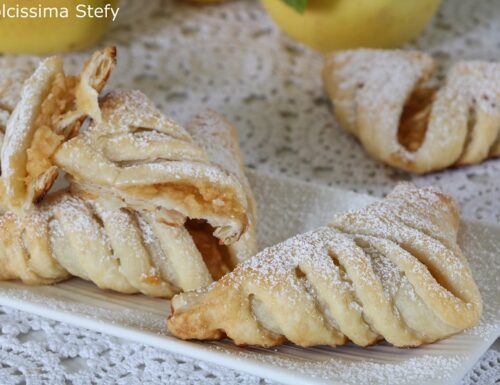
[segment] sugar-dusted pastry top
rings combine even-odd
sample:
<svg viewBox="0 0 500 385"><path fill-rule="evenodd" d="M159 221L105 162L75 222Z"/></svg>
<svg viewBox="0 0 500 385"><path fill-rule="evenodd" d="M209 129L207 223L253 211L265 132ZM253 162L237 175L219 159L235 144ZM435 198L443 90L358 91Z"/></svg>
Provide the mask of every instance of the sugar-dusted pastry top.
<svg viewBox="0 0 500 385"><path fill-rule="evenodd" d="M399 185L388 197L361 210L337 216L329 225L305 234L298 235L282 243L264 250L209 287L175 296L172 300L172 314L168 321L168 328L175 336L185 339L219 339L227 336L240 345L274 346L289 341L301 346L324 345L337 346L351 341L364 347L383 339L396 346L416 346L441 339L475 325L479 320L482 309L482 301L468 264L457 243L459 216L456 204L452 198L433 188L418 189L410 185Z"/></svg>
<svg viewBox="0 0 500 385"><path fill-rule="evenodd" d="M100 111L98 105L98 94L104 86L115 64L115 48L108 48L94 54L85 64L80 76L67 76L63 70L63 63L61 57L51 57L43 60L35 71L25 82L20 93L19 99L7 123L1 158L2 179L4 184L9 208L17 212L25 212L30 210L35 202L41 199L50 188L57 177L57 168L52 162L52 156L60 144L77 133L81 123L89 115L95 120L100 120Z"/></svg>
<svg viewBox="0 0 500 385"><path fill-rule="evenodd" d="M99 194L103 192L112 194L123 201L125 205L144 210L155 210L159 208L169 211L173 210L189 218L207 221L214 229L214 235L225 244L235 243L249 227L250 219L253 214L253 203L241 166L240 153L235 151L231 153L233 168L229 169L211 160L204 149L195 143L186 130L163 116L147 98L138 91L115 90L108 94L101 102L102 122L92 124L88 131L64 143L55 155L55 162L84 190ZM232 127L225 124L219 117L219 136L227 138L225 142L237 144Z"/></svg>
<svg viewBox="0 0 500 385"><path fill-rule="evenodd" d="M335 114L340 124L357 136L370 155L392 166L413 172L424 173L442 169L447 167L478 163L486 159L500 155L500 63L475 61L459 62L450 68L443 83L439 86L429 83L435 68L435 62L429 55L415 51L360 49L334 53L327 56L323 73L325 87L333 103Z"/></svg>

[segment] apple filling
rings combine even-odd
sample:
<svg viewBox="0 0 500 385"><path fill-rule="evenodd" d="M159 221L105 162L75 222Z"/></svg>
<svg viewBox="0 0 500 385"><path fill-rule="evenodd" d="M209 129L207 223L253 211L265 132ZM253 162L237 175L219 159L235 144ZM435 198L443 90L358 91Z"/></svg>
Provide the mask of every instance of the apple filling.
<svg viewBox="0 0 500 385"><path fill-rule="evenodd" d="M66 77L63 73L57 74L50 91L41 105L39 113L34 123L36 130L30 146L27 152L26 177L25 179L28 184L36 179L47 171L53 165L51 157L62 142L77 128L78 122L71 123L69 127L59 127L58 124L61 117L74 108L75 98L75 88L78 82L78 77Z"/></svg>
<svg viewBox="0 0 500 385"><path fill-rule="evenodd" d="M124 192L133 196L138 196L144 199L152 199L159 196L166 196L169 200L173 200L180 203L187 211L191 217L203 218L205 216L219 215L234 218L246 225L247 219L246 210L243 208L234 194L229 188L222 189L211 186L195 186L177 183L162 183L164 184L145 185L123 188Z"/></svg>
<svg viewBox="0 0 500 385"><path fill-rule="evenodd" d="M214 228L205 221L188 219L185 225L202 257L213 279L218 280L234 268L231 258L226 246L220 244L220 242L213 234Z"/></svg>
<svg viewBox="0 0 500 385"><path fill-rule="evenodd" d="M420 148L424 140L429 122L432 106L436 92L436 88L425 87L421 87L415 89L408 99L403 108L400 120L397 138L399 143L409 151L414 152Z"/></svg>

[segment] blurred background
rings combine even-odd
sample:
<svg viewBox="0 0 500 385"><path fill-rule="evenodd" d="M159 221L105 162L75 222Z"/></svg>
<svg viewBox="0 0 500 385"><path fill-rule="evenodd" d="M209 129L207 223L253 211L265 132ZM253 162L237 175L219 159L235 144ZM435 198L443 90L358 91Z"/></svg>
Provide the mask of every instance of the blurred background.
<svg viewBox="0 0 500 385"><path fill-rule="evenodd" d="M321 83L322 53L332 49L362 46L398 46L426 51L440 61L443 70L452 62L465 59L500 60L500 2L496 0L327 0L248 0L210 1L156 0L140 1L122 0L112 5L121 7L116 22L102 21L76 26L73 21L57 28L56 37L66 38L68 34L85 39L86 52L67 53L68 69L73 71L94 48L113 44L118 46L118 65L109 86L140 89L164 111L182 124L199 111L210 107L222 112L236 125L247 165L252 168L382 196L400 180L412 180L418 184L437 184L459 196L465 216L498 223L500 219L500 188L495 176L500 173L498 161L490 161L477 166L417 177L390 168L369 157L354 138L337 125ZM35 46L41 50L46 42L41 36L44 28L54 32L54 27L32 27L27 36L37 42ZM37 56L8 55L10 61L37 61ZM10 46L18 35L20 41L26 38L25 32L11 30ZM6 35L0 33L0 40L5 47ZM87 1L104 5L108 1ZM22 43L14 43L20 50Z"/></svg>

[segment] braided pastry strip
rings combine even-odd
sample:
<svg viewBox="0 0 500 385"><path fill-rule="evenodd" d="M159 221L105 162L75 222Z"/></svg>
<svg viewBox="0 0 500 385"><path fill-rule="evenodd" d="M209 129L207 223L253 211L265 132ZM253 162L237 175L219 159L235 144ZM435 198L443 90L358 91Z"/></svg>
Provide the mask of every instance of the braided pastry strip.
<svg viewBox="0 0 500 385"><path fill-rule="evenodd" d="M64 74L62 57L51 57L43 60L33 74L25 82L18 101L8 121L2 148L1 162L2 176L9 208L18 213L27 211L48 192L58 175L57 167L52 163L52 155L60 144L76 134L83 120L88 116L97 121L101 119L98 103L98 94L106 83L114 66L116 51L113 47L94 53L94 54L85 64L80 76L68 76Z"/></svg>
<svg viewBox="0 0 500 385"><path fill-rule="evenodd" d="M435 341L475 325L479 320L482 309L482 302L468 265L456 242L459 220L458 210L453 199L432 188L417 189L409 185L400 185L385 199L359 211L337 216L330 225L296 237L264 250L209 287L175 296L172 300L172 314L168 320L168 328L176 336L183 339L219 339L227 336L239 345L275 346L290 341L301 346L324 345L337 346L351 341L364 347L383 339L398 347L414 346Z"/></svg>
<svg viewBox="0 0 500 385"><path fill-rule="evenodd" d="M135 211L124 208L118 202L108 199L90 197L63 191L49 195L43 203L23 217L9 212L0 218L0 280L11 280L18 279L28 284L50 284L75 276L91 281L103 289L109 289L123 293L142 293L147 295L168 298L182 290L189 290L206 286L230 270L230 261L225 260L225 246L219 246L217 240L203 228L175 223L175 218L169 223L165 221L165 214L151 211Z"/></svg>
<svg viewBox="0 0 500 385"><path fill-rule="evenodd" d="M109 193L123 200L126 205L137 209L154 210L160 207L168 211L175 211L188 218L206 220L215 230L214 235L225 244L232 244L249 228L249 213L252 209L248 192L237 175L210 161L205 151L195 143L186 130L164 117L144 95L138 91L117 90L110 93L101 101L102 122L92 125L87 132L64 143L55 155L55 161L82 189L96 194Z"/></svg>
<svg viewBox="0 0 500 385"><path fill-rule="evenodd" d="M335 115L342 126L357 136L369 154L385 163L404 170L419 173L425 173L453 166L479 163L490 157L500 156L500 63L494 63L474 61L457 63L449 71L442 87L429 86L426 81L433 75L435 64L431 57L423 53L411 51L360 49L330 54L326 60L323 75L325 87L334 105Z"/></svg>

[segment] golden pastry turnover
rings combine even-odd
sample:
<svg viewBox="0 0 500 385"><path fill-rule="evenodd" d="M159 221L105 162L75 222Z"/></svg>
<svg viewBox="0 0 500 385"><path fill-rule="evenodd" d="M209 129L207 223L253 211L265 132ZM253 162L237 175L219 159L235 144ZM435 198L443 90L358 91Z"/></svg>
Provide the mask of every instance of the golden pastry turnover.
<svg viewBox="0 0 500 385"><path fill-rule="evenodd" d="M245 175L234 127L212 110L196 117L189 125L192 141L201 144L195 151L205 159L213 159L213 164L236 177L244 191L248 204L246 231L238 239L227 245L217 238L215 229L202 215L197 218L188 218L180 211L151 206L140 209L133 209L111 190L86 187L77 183L71 184L68 190L51 193L27 214L18 215L8 211L0 220L0 280L19 280L31 285L55 283L76 276L95 283L98 287L124 293L141 293L152 296L169 298L180 291L196 289L206 286L234 269L236 265L257 252L255 233L255 203ZM153 145L168 142L167 138L147 135L120 135L111 137L121 144L126 139L128 144L148 143L148 139L153 139ZM107 148L105 136L101 136L103 149Z"/></svg>
<svg viewBox="0 0 500 385"><path fill-rule="evenodd" d="M88 116L96 121L100 121L100 112L98 104L98 94L104 86L115 64L115 48L110 48L97 52L88 60L79 76L68 76L64 73L62 57L51 57L43 60L35 71L25 82L20 93L19 99L7 122L1 157L2 178L9 208L16 212L28 212L36 201L40 201L50 188L57 177L58 171L52 160L52 156L60 144L77 133L83 120Z"/></svg>
<svg viewBox="0 0 500 385"><path fill-rule="evenodd" d="M175 223L175 217L170 223L166 221L165 214L152 211L136 211L122 207L116 201L99 197L95 198L68 191L60 191L49 195L41 204L22 217L9 211L0 218L0 280L19 280L31 285L55 283L75 276L95 283L98 287L124 293L141 293L152 296L169 298L180 291L194 289L208 285L231 269L233 262L224 259L227 249L217 243L206 228L187 223L186 225Z"/></svg>
<svg viewBox="0 0 500 385"><path fill-rule="evenodd" d="M437 85L433 80L436 64L429 55L414 51L360 49L328 54L323 72L324 85L333 103L335 115L340 125L355 135L371 156L394 167L417 173L425 173L443 169L448 167L475 164L500 155L500 63L473 61L459 62L450 68L442 85Z"/></svg>
<svg viewBox="0 0 500 385"><path fill-rule="evenodd" d="M171 334L183 339L213 340L229 337L238 345L276 346L288 341L301 346L325 345L336 346L350 341L361 346L368 346L382 340L399 347L416 346L438 340L459 332L478 323L482 310L482 300L466 260L457 243L459 216L456 204L452 198L433 188L418 189L410 185L399 185L388 197L361 210L337 216L329 225L289 239L282 243L268 248L241 264L234 270L206 288L180 294L172 299L172 313L167 323Z"/></svg>
<svg viewBox="0 0 500 385"><path fill-rule="evenodd" d="M203 147L195 143L188 131L162 115L140 91L116 90L105 96L101 102L102 122L93 122L88 131L66 142L59 148L54 157L56 164L71 176L72 180L79 188L95 195L110 194L122 200L125 206L143 210L164 210L168 216L174 211L184 218L205 221L214 228L214 235L224 244L233 244L251 225L251 213L253 209L253 202L241 167L238 152L231 150L225 152L230 155L225 165L212 162ZM219 133L211 138L224 140L228 143L236 140L232 128L221 118L216 121ZM191 125L195 131L200 122L196 120Z"/></svg>
<svg viewBox="0 0 500 385"><path fill-rule="evenodd" d="M214 110L196 116L185 129L166 117L139 91L116 90L99 99L99 94L105 85L115 64L115 48L96 52L86 63L78 77L64 74L61 58L53 57L43 60L33 74L23 68L14 69L1 60L0 69L5 64L5 70L0 76L0 117L6 116L7 124L5 138L2 147L0 191L0 273L0 280L19 280L28 284L51 284L76 276L93 282L101 288L126 293L136 293L169 298L178 292L206 286L234 269L236 265L257 252L255 229L256 213L255 202L246 177L234 127ZM46 195L61 169L69 180L69 187ZM92 118L88 127L80 128L86 117Z"/></svg>

